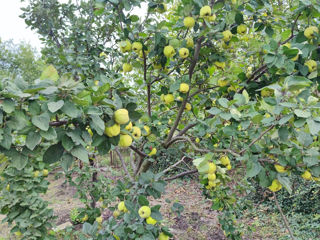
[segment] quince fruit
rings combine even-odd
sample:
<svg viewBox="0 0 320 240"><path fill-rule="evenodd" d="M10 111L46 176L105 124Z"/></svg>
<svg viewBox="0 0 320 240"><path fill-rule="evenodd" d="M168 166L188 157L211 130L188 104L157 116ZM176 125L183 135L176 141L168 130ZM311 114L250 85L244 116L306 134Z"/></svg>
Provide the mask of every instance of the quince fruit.
<svg viewBox="0 0 320 240"><path fill-rule="evenodd" d="M183 23L184 21L184 26L188 28L193 28L195 24L195 22L194 18L189 16L190 17L185 17Z"/></svg>
<svg viewBox="0 0 320 240"><path fill-rule="evenodd" d="M43 169L42 174L44 177L47 177L49 173L50 172L46 169Z"/></svg>
<svg viewBox="0 0 320 240"><path fill-rule="evenodd" d="M132 69L132 65L128 63L124 63L122 67L124 73L131 72L133 68Z"/></svg>
<svg viewBox="0 0 320 240"><path fill-rule="evenodd" d="M120 212L123 211L123 212L127 212L128 211L125 205L124 201L121 201L118 205L117 207Z"/></svg>
<svg viewBox="0 0 320 240"><path fill-rule="evenodd" d="M280 182L276 179L275 178L272 182L272 184L268 187L272 192L276 192L280 190L281 190L282 186Z"/></svg>
<svg viewBox="0 0 320 240"><path fill-rule="evenodd" d="M146 131L146 134L142 134L145 136L149 136L151 132L150 127L148 126L144 126L144 130Z"/></svg>
<svg viewBox="0 0 320 240"><path fill-rule="evenodd" d="M210 174L215 173L215 172L217 168L215 164L213 163L209 163L209 168L208 173Z"/></svg>
<svg viewBox="0 0 320 240"><path fill-rule="evenodd" d="M164 100L165 104L169 104L173 102L174 100L174 96L172 94L168 94L164 96Z"/></svg>
<svg viewBox="0 0 320 240"><path fill-rule="evenodd" d="M176 52L175 52L174 48L170 45L169 45L165 47L163 52L166 57L169 58L174 56Z"/></svg>
<svg viewBox="0 0 320 240"><path fill-rule="evenodd" d="M133 138L137 140L138 139L141 137L141 129L138 127L134 126L133 128L132 126L132 134Z"/></svg>
<svg viewBox="0 0 320 240"><path fill-rule="evenodd" d="M153 217L149 217L146 219L146 223L148 224L155 225L157 222L158 221L152 218Z"/></svg>
<svg viewBox="0 0 320 240"><path fill-rule="evenodd" d="M37 178L39 176L40 172L39 171L35 171L33 175L34 178Z"/></svg>
<svg viewBox="0 0 320 240"><path fill-rule="evenodd" d="M98 217L97 216L96 221L97 223L101 224L103 220L102 216Z"/></svg>
<svg viewBox="0 0 320 240"><path fill-rule="evenodd" d="M186 41L186 46L189 48L193 48L194 46L194 42L192 38L187 38Z"/></svg>
<svg viewBox="0 0 320 240"><path fill-rule="evenodd" d="M230 41L233 35L230 30L227 30L222 32L223 36L223 41L227 42Z"/></svg>
<svg viewBox="0 0 320 240"><path fill-rule="evenodd" d="M162 232L161 232L159 236L158 240L169 240L169 236L168 236Z"/></svg>
<svg viewBox="0 0 320 240"><path fill-rule="evenodd" d="M118 124L114 124L113 126L107 127L105 129L105 133L108 137L112 137L117 136L120 134L120 125Z"/></svg>
<svg viewBox="0 0 320 240"><path fill-rule="evenodd" d="M126 134L121 134L120 137L119 146L122 147L129 147L132 143L132 137L130 135Z"/></svg>
<svg viewBox="0 0 320 240"><path fill-rule="evenodd" d="M218 86L223 87L227 86L229 83L229 81L227 80L219 79L218 82Z"/></svg>
<svg viewBox="0 0 320 240"><path fill-rule="evenodd" d="M311 180L312 178L312 177L311 173L307 170L300 176L306 180Z"/></svg>
<svg viewBox="0 0 320 240"><path fill-rule="evenodd" d="M211 14L211 7L207 5L207 6L202 7L200 10L200 17L209 17Z"/></svg>
<svg viewBox="0 0 320 240"><path fill-rule="evenodd" d="M313 72L317 70L317 62L313 60L310 60L306 61L304 65L306 65L308 68L309 72Z"/></svg>
<svg viewBox="0 0 320 240"><path fill-rule="evenodd" d="M288 171L285 169L286 168L278 164L275 164L274 166L277 172L282 173L284 173Z"/></svg>
<svg viewBox="0 0 320 240"><path fill-rule="evenodd" d="M185 83L181 83L180 86L179 91L182 93L187 93L189 90L189 85Z"/></svg>
<svg viewBox="0 0 320 240"><path fill-rule="evenodd" d="M149 156L152 156L156 154L157 153L157 149L156 148L152 148L151 152L147 155Z"/></svg>
<svg viewBox="0 0 320 240"><path fill-rule="evenodd" d="M142 49L142 44L139 42L134 42L132 45L132 50L138 54Z"/></svg>
<svg viewBox="0 0 320 240"><path fill-rule="evenodd" d="M230 164L230 160L228 156L224 155L225 156L220 157L220 161L222 165L226 166Z"/></svg>
<svg viewBox="0 0 320 240"><path fill-rule="evenodd" d="M131 131L132 129L132 122L131 121L126 125L125 130Z"/></svg>
<svg viewBox="0 0 320 240"><path fill-rule="evenodd" d="M120 51L123 53L131 51L131 42L128 40L124 40L126 41L121 41L119 45L120 45Z"/></svg>
<svg viewBox="0 0 320 240"><path fill-rule="evenodd" d="M190 103L186 103L185 108L186 111L190 111L192 108L191 104Z"/></svg>
<svg viewBox="0 0 320 240"><path fill-rule="evenodd" d="M210 181L214 181L216 178L216 174L214 173L209 173L208 176L208 180Z"/></svg>
<svg viewBox="0 0 320 240"><path fill-rule="evenodd" d="M119 109L114 112L114 118L116 123L121 124L125 124L129 122L129 114L127 110L125 109Z"/></svg>
<svg viewBox="0 0 320 240"><path fill-rule="evenodd" d="M247 26L244 24L242 24L238 26L237 29L237 33L240 34L245 34L247 31Z"/></svg>
<svg viewBox="0 0 320 240"><path fill-rule="evenodd" d="M306 28L304 32L304 34L306 38L311 39L315 37L314 33L315 35L315 33L319 33L319 32L318 28L314 26L309 26L311 27Z"/></svg>
<svg viewBox="0 0 320 240"><path fill-rule="evenodd" d="M138 213L141 218L145 218L145 219L150 217L151 213L151 211L150 207L146 206L142 206L139 210Z"/></svg>
<svg viewBox="0 0 320 240"><path fill-rule="evenodd" d="M188 57L189 55L189 50L186 48L181 48L179 51L179 56L184 59Z"/></svg>

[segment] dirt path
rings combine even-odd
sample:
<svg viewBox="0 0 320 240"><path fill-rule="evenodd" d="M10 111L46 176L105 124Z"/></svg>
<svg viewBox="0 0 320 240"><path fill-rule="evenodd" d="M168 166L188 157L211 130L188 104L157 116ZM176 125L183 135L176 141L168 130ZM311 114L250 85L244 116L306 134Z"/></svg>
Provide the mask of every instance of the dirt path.
<svg viewBox="0 0 320 240"><path fill-rule="evenodd" d="M166 188L166 192L161 199L151 201L151 205L162 204L161 211L165 222L167 222L170 227L172 232L175 236L175 239L194 240L220 240L225 239L223 233L219 227L216 211L210 210L210 202L204 199L201 194L201 190L198 183L194 181L187 180L185 181L175 181L168 184ZM178 202L184 206L184 210L180 217L171 211L171 207L174 202ZM170 204L165 200L171 200Z"/></svg>
<svg viewBox="0 0 320 240"><path fill-rule="evenodd" d="M201 195L201 190L198 183L196 181L188 180L178 180L170 182L167 186L165 194L163 195L161 199L151 200L151 205L162 204L161 212L164 218L164 223L169 226L176 239L193 240L216 240L225 239L219 227L217 220L217 213L210 210L210 202L206 201ZM50 181L50 185L47 194L42 197L51 203L49 206L54 210L54 214L57 216L56 225L64 225L70 223L69 215L71 209L83 206L81 202L73 197L75 193L75 189L65 184L64 183L64 177L56 179L54 175L50 175L47 181ZM0 239L14 239L9 237L9 227L5 224L0 224ZM171 210L171 207L176 201L184 206L184 210L180 216L179 216ZM6 216L0 215L1 220Z"/></svg>

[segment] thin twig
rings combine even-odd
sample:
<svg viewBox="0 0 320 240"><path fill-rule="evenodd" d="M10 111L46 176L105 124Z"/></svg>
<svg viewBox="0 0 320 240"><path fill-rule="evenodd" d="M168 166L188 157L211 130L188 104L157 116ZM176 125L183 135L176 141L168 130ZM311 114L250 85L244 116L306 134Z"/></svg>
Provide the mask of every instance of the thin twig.
<svg viewBox="0 0 320 240"><path fill-rule="evenodd" d="M180 140L187 141L188 141L195 151L205 153L213 152L218 153L228 153L234 156L234 157L238 157L241 155L235 152L230 149L219 149L215 148L214 150L204 149L198 148L192 141L188 136L178 136L180 137L176 137L167 145L171 145L173 142L182 141Z"/></svg>
<svg viewBox="0 0 320 240"><path fill-rule="evenodd" d="M187 156L183 156L181 160L180 160L174 164L170 166L161 173L163 174L169 171L173 168L180 164L182 162L183 162L186 157Z"/></svg>
<svg viewBox="0 0 320 240"><path fill-rule="evenodd" d="M64 125L68 123L68 121L64 121L66 120L62 121L54 121L49 123L49 126L60 126Z"/></svg>
<svg viewBox="0 0 320 240"><path fill-rule="evenodd" d="M131 145L130 148L134 151L140 156L143 157L147 157L148 155L137 148Z"/></svg>
<svg viewBox="0 0 320 240"><path fill-rule="evenodd" d="M168 181L176 179L180 177L196 173L199 171L197 170L192 170L184 172L183 172L174 176L167 178L166 178L163 180Z"/></svg>
<svg viewBox="0 0 320 240"><path fill-rule="evenodd" d="M119 157L122 164L122 166L125 172L131 181L134 181L133 177L131 176L127 168L124 160L117 146L115 149L115 150Z"/></svg>
<svg viewBox="0 0 320 240"><path fill-rule="evenodd" d="M276 125L271 125L269 128L264 131L255 139L248 145L248 148L246 148L240 151L239 153L241 156L244 152L248 151L246 150L248 149L259 140L267 133L272 130L275 126Z"/></svg>
<svg viewBox="0 0 320 240"><path fill-rule="evenodd" d="M293 234L287 219L282 210L277 199L276 194L277 193L273 192L274 199L277 207L283 220L286 227L289 233L292 240L295 240L295 238Z"/></svg>
<svg viewBox="0 0 320 240"><path fill-rule="evenodd" d="M134 172L136 171L136 166L134 162L133 155L134 155L134 151L132 150L130 150L130 160L131 166Z"/></svg>

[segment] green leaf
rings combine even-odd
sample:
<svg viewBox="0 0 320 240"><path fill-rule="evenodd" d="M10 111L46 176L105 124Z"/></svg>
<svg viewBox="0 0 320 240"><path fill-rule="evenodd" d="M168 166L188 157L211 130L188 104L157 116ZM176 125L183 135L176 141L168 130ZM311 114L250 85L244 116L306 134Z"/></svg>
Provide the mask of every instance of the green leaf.
<svg viewBox="0 0 320 240"><path fill-rule="evenodd" d="M223 107L228 108L228 103L229 103L228 99L224 98L220 98L219 100L218 98L218 103Z"/></svg>
<svg viewBox="0 0 320 240"><path fill-rule="evenodd" d="M64 101L62 100L60 100L56 102L52 102L48 103L48 108L50 112L54 113L56 112L63 107L64 103Z"/></svg>
<svg viewBox="0 0 320 240"><path fill-rule="evenodd" d="M49 124L50 118L48 114L47 113L43 113L43 114L36 116L32 117L32 121L33 125L34 125L44 131L47 131L49 128Z"/></svg>
<svg viewBox="0 0 320 240"><path fill-rule="evenodd" d="M307 133L302 131L300 131L296 134L298 134L297 139L303 146L307 147L311 145L313 141L313 139L310 134Z"/></svg>
<svg viewBox="0 0 320 240"><path fill-rule="evenodd" d="M48 131L40 131L40 135L44 138L49 141L53 140L57 138L57 134L55 129L53 127L49 127Z"/></svg>
<svg viewBox="0 0 320 240"><path fill-rule="evenodd" d="M11 159L12 165L14 167L18 170L21 170L27 165L28 161L28 157L25 155L15 150L14 151L10 151L8 155Z"/></svg>
<svg viewBox="0 0 320 240"><path fill-rule="evenodd" d="M62 110L62 112L66 114L68 116L72 118L77 118L81 113L81 112L72 102L66 101L63 106L61 110Z"/></svg>
<svg viewBox="0 0 320 240"><path fill-rule="evenodd" d="M3 138L1 142L0 141L0 146L1 146L6 149L9 150L12 144L12 134L11 136L10 131L6 132L6 130L4 134L3 133Z"/></svg>
<svg viewBox="0 0 320 240"><path fill-rule="evenodd" d="M39 103L35 101L31 101L28 105L28 109L32 116L33 115L39 115L41 111L41 108L39 104L37 104Z"/></svg>
<svg viewBox="0 0 320 240"><path fill-rule="evenodd" d="M15 108L15 104L14 101L13 101L10 99L5 99L2 104L4 112L9 113L9 114L13 112Z"/></svg>
<svg viewBox="0 0 320 240"><path fill-rule="evenodd" d="M59 75L57 71L53 65L50 65L46 67L42 73L40 77L40 80L43 80L48 79L53 81L57 81L59 79Z"/></svg>
<svg viewBox="0 0 320 240"><path fill-rule="evenodd" d="M40 132L32 132L34 131L30 132L29 133L27 136L26 141L26 145L30 150L34 150L34 149L41 141L41 137L39 133Z"/></svg>
<svg viewBox="0 0 320 240"><path fill-rule="evenodd" d="M315 121L312 119L307 119L307 123L311 134L314 135L318 135L318 133L320 130L320 123Z"/></svg>
<svg viewBox="0 0 320 240"><path fill-rule="evenodd" d="M309 118L311 115L312 114L308 111L306 110L295 109L294 112L296 116L303 118Z"/></svg>
<svg viewBox="0 0 320 240"><path fill-rule="evenodd" d="M304 77L300 76L289 76L285 78L284 85L285 86L291 91L299 90L309 86L311 85L312 81Z"/></svg>
<svg viewBox="0 0 320 240"><path fill-rule="evenodd" d="M289 134L289 132L287 128L286 127L282 127L278 129L278 134L281 141L287 141Z"/></svg>
<svg viewBox="0 0 320 240"><path fill-rule="evenodd" d="M277 178L281 184L282 185L284 186L289 193L290 195L292 192L292 190L289 178L288 177L284 177L279 174L278 173Z"/></svg>
<svg viewBox="0 0 320 240"><path fill-rule="evenodd" d="M84 147L80 145L75 147L71 150L71 154L75 157L79 159L85 163L89 163L88 153Z"/></svg>
<svg viewBox="0 0 320 240"><path fill-rule="evenodd" d="M46 163L51 164L56 162L60 160L62 155L64 151L64 149L61 144L60 142L56 144L49 147L46 151L43 156L43 161Z"/></svg>
<svg viewBox="0 0 320 240"><path fill-rule="evenodd" d="M61 159L61 166L64 170L66 173L71 166L72 166L73 160L74 159L73 156L68 153L64 153Z"/></svg>
<svg viewBox="0 0 320 240"><path fill-rule="evenodd" d="M241 12L237 12L235 16L235 22L239 25L243 23L244 22L243 15L242 16Z"/></svg>
<svg viewBox="0 0 320 240"><path fill-rule="evenodd" d="M81 135L82 133L80 129L73 129L75 130L71 130L71 131L66 133L66 135L70 137L75 144L75 145L79 145L80 144L84 146L85 145L86 145L82 138L81 139Z"/></svg>
<svg viewBox="0 0 320 240"><path fill-rule="evenodd" d="M140 206L149 206L149 202L145 196L143 195L139 195L138 198L138 202Z"/></svg>
<svg viewBox="0 0 320 240"><path fill-rule="evenodd" d="M214 115L216 115L222 112L221 110L215 107L210 108L212 109L207 110L208 113Z"/></svg>
<svg viewBox="0 0 320 240"><path fill-rule="evenodd" d="M261 165L260 164L260 163L253 161L250 159L249 161L248 159L247 165L247 169L246 176L250 178L254 177L259 174L259 172L263 169Z"/></svg>

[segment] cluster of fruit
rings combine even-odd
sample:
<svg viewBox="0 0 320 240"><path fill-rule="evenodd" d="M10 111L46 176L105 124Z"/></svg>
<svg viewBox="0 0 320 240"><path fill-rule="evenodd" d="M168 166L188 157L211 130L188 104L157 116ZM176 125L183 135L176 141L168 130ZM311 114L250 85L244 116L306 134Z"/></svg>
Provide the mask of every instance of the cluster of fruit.
<svg viewBox="0 0 320 240"><path fill-rule="evenodd" d="M208 183L206 187L207 189L211 189L217 186L220 182L221 181L217 179L216 173L217 169L217 165L214 163L210 162L209 165L208 171L206 172L207 174ZM216 162L220 164L228 170L231 170L232 167L230 161L229 157L225 155L224 155L222 156L221 156L218 162Z"/></svg>
<svg viewBox="0 0 320 240"><path fill-rule="evenodd" d="M151 130L149 126L145 126L143 127L146 133L143 135L141 130L138 126L133 126L132 122L130 120L128 110L124 109L119 109L114 112L113 121L114 119L114 124L111 126L105 126L105 130L104 133L109 137L115 137L119 135L120 135L119 146L122 147L128 147L132 145L133 139L138 140L141 136L141 135L145 136L149 136L151 134ZM151 156L155 155L157 151L156 148L152 148L150 153L147 155ZM125 131L121 131L121 125L125 125L124 130L129 131L131 134L126 133ZM92 137L93 134L91 128L87 128L87 130Z"/></svg>
<svg viewBox="0 0 320 240"><path fill-rule="evenodd" d="M157 223L157 220L156 220L151 217L151 212L152 214L151 208L148 206L141 206L138 211L139 216L143 219L144 219L147 224L154 225ZM127 213L128 211L128 210L125 205L125 203L126 202L122 201L118 203L117 208L113 213L113 216L116 218L122 214L120 213ZM163 232L162 231L159 235L159 236L158 240L169 240L169 236L168 236Z"/></svg>
<svg viewBox="0 0 320 240"><path fill-rule="evenodd" d="M272 184L268 187L272 192L276 192L282 189L282 185L277 178L272 181ZM313 177L310 171L309 170L305 170L301 175L302 178L309 181L309 180L320 181L320 177ZM291 170L287 167L285 167L279 164L274 164L274 167L277 172L282 173L287 173Z"/></svg>
<svg viewBox="0 0 320 240"><path fill-rule="evenodd" d="M172 103L174 100L175 99L173 94L169 93L170 94L163 94L160 96L160 100L164 102L164 103L168 105ZM188 84L186 83L181 83L179 88L179 92L180 92L184 94L188 93L190 88ZM192 107L190 103L186 103L185 108L186 111L190 111L192 108ZM183 101L183 98L179 96L177 99L179 101Z"/></svg>

